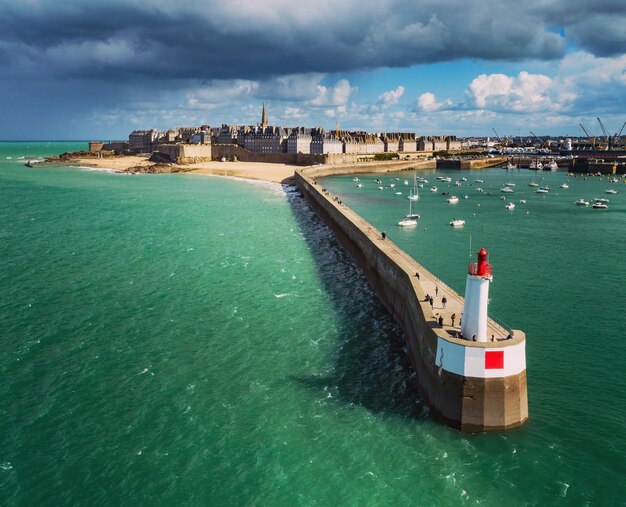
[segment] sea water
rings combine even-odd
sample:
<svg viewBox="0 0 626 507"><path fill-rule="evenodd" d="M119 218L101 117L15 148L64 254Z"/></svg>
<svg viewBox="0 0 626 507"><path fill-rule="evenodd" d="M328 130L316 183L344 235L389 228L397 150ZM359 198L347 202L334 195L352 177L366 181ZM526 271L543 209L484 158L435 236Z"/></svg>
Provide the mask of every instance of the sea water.
<svg viewBox="0 0 626 507"><path fill-rule="evenodd" d="M442 196L425 194L415 207L422 217L413 232L393 227L409 207L407 199L338 177L324 184L456 290L462 291L471 234L474 251L484 244L495 267L491 309L503 322L526 331L530 420L525 427L508 432L466 436L433 420L416 393L400 332L331 233L301 197L277 185L195 175L128 175L74 168L28 168L22 164L30 158L85 148L85 143L0 143L0 504L5 505L338 505L473 505L618 504L624 502L625 444L623 315L625 278L622 259L626 209L623 193L610 197L609 210L576 209L573 200L603 191L608 181L570 179L570 190L554 190L543 199L522 188L532 173L491 170L479 173L494 186L512 178L527 201L509 213L497 197L475 195L470 187L453 190L471 195L452 211ZM466 218L466 227L458 232L446 224L452 218ZM560 173L544 175L552 184L566 178Z"/></svg>

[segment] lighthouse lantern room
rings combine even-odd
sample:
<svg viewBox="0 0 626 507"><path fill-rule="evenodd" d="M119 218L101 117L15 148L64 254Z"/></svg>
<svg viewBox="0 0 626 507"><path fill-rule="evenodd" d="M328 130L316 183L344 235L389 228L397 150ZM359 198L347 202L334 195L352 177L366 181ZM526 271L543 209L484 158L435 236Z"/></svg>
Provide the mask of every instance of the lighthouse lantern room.
<svg viewBox="0 0 626 507"><path fill-rule="evenodd" d="M463 317L461 330L465 339L483 342L488 341L487 330L487 325L489 286L492 280L492 266L487 261L487 251L482 247L478 253L477 262L469 264L466 285Z"/></svg>

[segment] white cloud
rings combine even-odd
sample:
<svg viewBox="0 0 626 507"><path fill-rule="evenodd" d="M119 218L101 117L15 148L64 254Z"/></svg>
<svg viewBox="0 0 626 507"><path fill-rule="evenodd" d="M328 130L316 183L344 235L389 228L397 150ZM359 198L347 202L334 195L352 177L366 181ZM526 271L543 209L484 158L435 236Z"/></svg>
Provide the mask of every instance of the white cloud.
<svg viewBox="0 0 626 507"><path fill-rule="evenodd" d="M438 111L445 108L452 106L452 101L448 99L442 102L438 102L435 95L429 92L421 94L418 100L418 106L419 110L426 112L431 112Z"/></svg>
<svg viewBox="0 0 626 507"><path fill-rule="evenodd" d="M477 107L482 109L511 110L517 112L554 111L561 109L570 97L569 95L560 95L558 87L554 83L553 79L543 74L531 74L523 70L517 77L508 76L504 74L481 74L471 82L466 93L470 101Z"/></svg>
<svg viewBox="0 0 626 507"><path fill-rule="evenodd" d="M403 86L399 86L394 90L386 91L378 96L379 103L381 103L383 108L387 108L398 103L401 97L404 95L405 89Z"/></svg>
<svg viewBox="0 0 626 507"><path fill-rule="evenodd" d="M352 93L356 92L357 88L351 86L349 81L346 79L340 79L335 85L334 87L329 87L318 85L317 88L318 93L317 96L308 102L309 105L319 107L326 107L331 106L338 107L345 106L348 102Z"/></svg>
<svg viewBox="0 0 626 507"><path fill-rule="evenodd" d="M298 107L288 106L284 108L283 116L284 118L291 119L299 120L304 119L308 117L308 113L300 108Z"/></svg>

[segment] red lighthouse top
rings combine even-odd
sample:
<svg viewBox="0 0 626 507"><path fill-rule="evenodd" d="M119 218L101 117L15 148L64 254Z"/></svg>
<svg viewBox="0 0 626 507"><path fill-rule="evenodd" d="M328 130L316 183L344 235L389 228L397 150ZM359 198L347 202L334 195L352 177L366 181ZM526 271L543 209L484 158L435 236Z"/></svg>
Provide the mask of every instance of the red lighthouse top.
<svg viewBox="0 0 626 507"><path fill-rule="evenodd" d="M477 255L478 259L477 263L473 263L469 265L468 270L468 274L475 276L486 277L492 277L492 265L487 262L487 253L485 249L481 248Z"/></svg>

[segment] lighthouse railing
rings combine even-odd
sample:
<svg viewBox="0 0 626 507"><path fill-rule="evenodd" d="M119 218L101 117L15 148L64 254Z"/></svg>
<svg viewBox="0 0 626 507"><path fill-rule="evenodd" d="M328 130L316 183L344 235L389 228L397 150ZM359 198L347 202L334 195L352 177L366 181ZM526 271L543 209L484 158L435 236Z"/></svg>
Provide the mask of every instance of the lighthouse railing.
<svg viewBox="0 0 626 507"><path fill-rule="evenodd" d="M470 263L468 266L468 274L472 275L473 276L493 276L492 269L492 265L487 263L486 265L485 263L485 272L486 273L479 275L478 270L478 263Z"/></svg>

